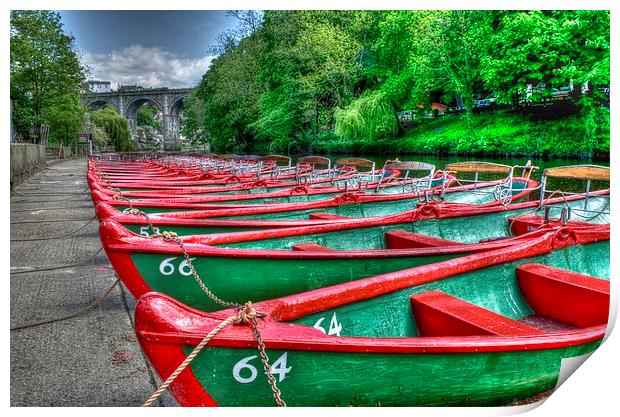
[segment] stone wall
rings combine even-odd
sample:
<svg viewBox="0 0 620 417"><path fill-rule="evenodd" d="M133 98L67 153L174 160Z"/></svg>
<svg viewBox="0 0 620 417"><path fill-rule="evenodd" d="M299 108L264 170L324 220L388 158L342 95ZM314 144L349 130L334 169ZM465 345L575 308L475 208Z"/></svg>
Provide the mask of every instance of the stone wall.
<svg viewBox="0 0 620 417"><path fill-rule="evenodd" d="M10 154L10 184L11 188L24 180L35 172L46 166L46 149L44 146L35 144L11 143Z"/></svg>

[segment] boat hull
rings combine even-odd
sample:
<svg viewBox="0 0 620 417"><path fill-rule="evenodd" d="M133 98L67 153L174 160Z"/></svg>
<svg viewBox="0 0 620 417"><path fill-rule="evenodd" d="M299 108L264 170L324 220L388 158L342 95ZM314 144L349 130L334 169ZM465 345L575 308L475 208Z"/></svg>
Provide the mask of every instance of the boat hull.
<svg viewBox="0 0 620 417"><path fill-rule="evenodd" d="M556 387L564 359L589 354L599 346L605 331L603 325L523 336L465 336L419 337L411 324L411 310L406 306L412 294L439 289L480 304L491 310L516 319L533 313L518 293L516 279L508 273L514 266L534 261L609 278L609 255L601 257L607 243L588 235L577 238L583 245L549 232L527 244L406 270L256 304L255 308L267 317L258 321L268 351L272 372L288 406L483 406L506 405ZM274 406L273 396L262 372L260 360L249 327L241 325L228 327L218 334L170 388L181 406ZM224 318L234 314L232 310L204 313L186 307L170 297L150 292L139 300L136 312L136 329L142 348L162 379L170 375L208 331ZM399 322L409 322L407 326L393 326ZM373 301L379 310L368 308ZM401 302L389 301L397 296Z"/></svg>

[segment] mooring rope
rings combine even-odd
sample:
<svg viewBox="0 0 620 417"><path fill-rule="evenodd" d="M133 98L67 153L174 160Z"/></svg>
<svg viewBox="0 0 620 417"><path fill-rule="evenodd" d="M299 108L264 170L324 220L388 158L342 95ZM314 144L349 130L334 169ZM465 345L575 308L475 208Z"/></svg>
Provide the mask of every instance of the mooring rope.
<svg viewBox="0 0 620 417"><path fill-rule="evenodd" d="M84 221L92 220L89 218L84 217L86 218L76 218L47 220L30 220L20 221L10 222L11 225L22 224L32 224L53 223L65 222Z"/></svg>
<svg viewBox="0 0 620 417"><path fill-rule="evenodd" d="M99 246L99 249L93 254L89 256L71 264L43 267L25 270L19 271L11 271L10 274L12 275L32 273L46 271L50 271L54 270L70 268L76 266L80 266L85 264L91 261L103 250L103 246Z"/></svg>
<svg viewBox="0 0 620 417"><path fill-rule="evenodd" d="M120 278L117 278L113 284L101 295L94 298L88 305L74 313L63 316L57 318L49 319L17 326L10 328L10 331L17 331L52 323L63 321L82 316L102 303L105 299L120 282Z"/></svg>
<svg viewBox="0 0 620 417"><path fill-rule="evenodd" d="M151 232L150 239L161 238L165 241L176 243L180 248L194 279L205 294L215 303L223 307L237 309L237 314L224 320L211 330L177 368L145 402L142 407L148 407L161 395L178 376L194 359L216 334L229 324L251 324L252 333L257 343L257 348L259 352L265 373L275 401L278 406L285 407L286 403L281 399L281 392L277 387L277 383L271 372L271 368L265 345L262 338L256 318L265 317L262 313L256 311L249 301L242 305L238 303L226 301L219 298L209 289L199 276L185 247L183 242L175 232L167 231L156 234L151 220L146 212L133 208L131 201L123 196L121 189L109 187L118 193L113 198L121 200L125 200L129 203L130 213L143 215Z"/></svg>
<svg viewBox="0 0 620 417"><path fill-rule="evenodd" d="M76 229L71 232L66 234L47 237L39 238L16 239L9 240L12 242L22 242L37 241L50 240L61 239L73 236L78 232L82 230L91 223L98 216L93 216L88 222ZM41 221L41 223L47 223L42 221Z"/></svg>
<svg viewBox="0 0 620 417"><path fill-rule="evenodd" d="M224 301L211 292L199 276L184 245L183 241L173 232L165 231L164 232L152 234L149 238L161 238L166 241L174 242L178 244L194 278L204 293L214 302L224 307L231 308L236 308L238 312L237 316L232 316L225 320L206 336L201 343L200 349L195 349L196 353L191 359L188 357L168 379L171 379L167 385L164 383L143 406L148 406L164 392L170 384L189 364L205 345L224 327L229 324L229 319L236 324L245 323L250 323L252 328L252 333L257 342L257 346L264 370L273 395L274 399L278 406L285 407L286 403L281 399L281 392L277 387L277 383L271 372L271 368L269 364L269 358L266 352L266 348L262 339L256 318L264 316L259 312L255 312L250 301L243 305L232 302ZM151 220L149 218L149 226L153 232ZM140 212L143 215L148 218L148 214ZM161 391L158 395L154 395L159 391Z"/></svg>

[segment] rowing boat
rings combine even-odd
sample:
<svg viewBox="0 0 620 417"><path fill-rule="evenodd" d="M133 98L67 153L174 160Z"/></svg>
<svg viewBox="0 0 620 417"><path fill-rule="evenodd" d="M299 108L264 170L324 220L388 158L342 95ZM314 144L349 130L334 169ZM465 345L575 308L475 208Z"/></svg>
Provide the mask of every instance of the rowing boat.
<svg viewBox="0 0 620 417"><path fill-rule="evenodd" d="M499 248L529 240L548 229L560 227L561 223L545 220L543 216L528 216L509 221L502 211L463 217L465 213L456 208L439 212L447 217L413 221L416 214L423 217L425 210L421 209L390 217L394 223L363 227L371 218L336 223L281 229L272 229L180 237L183 249L178 243L136 235L114 221L102 221L100 228L100 235L107 254L118 275L136 298L149 290L165 292L187 304L205 310L211 310L215 305L202 294L199 284L192 278L192 267L222 294L240 303L251 295L257 300L303 291L457 257L461 255ZM572 221L575 227L608 229L609 225ZM426 234L417 232L418 228L425 228ZM191 268L187 259L191 259Z"/></svg>
<svg viewBox="0 0 620 417"><path fill-rule="evenodd" d="M390 216L355 219L337 219L329 223L268 230L259 222L253 223L256 229L237 232L203 234L209 231L208 220L176 219L159 219L162 223L173 222L177 231L183 227L188 234L196 227L202 234L179 237L179 243L150 238L148 234L165 232L157 226L151 230L143 215L139 215L142 222L131 226L141 228L134 233L113 220L103 220L100 225L100 236L107 255L119 276L136 298L150 290L165 292L189 305L206 310L213 309L214 305L204 297L197 282L193 278L192 267L201 276L207 276L218 291L241 303L249 294L244 291L251 289L259 301L270 296L281 296L456 257L461 255L508 246L532 238L538 232L568 224L585 229L598 226L609 229L609 190L546 199L541 202L524 202L507 206L475 206L464 204L428 203L416 209ZM220 223L210 224L214 228L239 226L239 221L225 224ZM591 215L581 220L567 213L585 213L584 206ZM553 171L556 176L572 174L571 167L563 171ZM560 221L549 216L555 209L562 213Z"/></svg>
<svg viewBox="0 0 620 417"><path fill-rule="evenodd" d="M288 406L411 406L464 405L489 406L509 404L555 388L565 359L588 354L597 348L605 333L609 304L609 233L593 229L564 227L541 234L517 245L253 304L264 317L258 319L258 328L270 359L270 370ZM220 331L169 388L181 406L274 406L272 394L263 373L253 334L248 325L233 325ZM167 295L149 292L139 299L135 313L136 332L142 349L162 379L166 379L210 331L226 318L237 314L234 309L205 313L185 306ZM209 275L204 276L211 289Z"/></svg>
<svg viewBox="0 0 620 417"><path fill-rule="evenodd" d="M499 180L482 181L454 186L450 186L458 179L446 171L436 173L434 165L411 161L386 163L381 177L374 181L356 181L353 187L342 186L301 186L263 193L257 192L229 195L214 195L198 197L138 199L129 200L119 195L113 196L102 193L100 189L93 188L92 197L95 204L102 202L124 209L134 207L148 213L158 212L224 209L259 207L266 212L275 210L280 213L298 211L297 215L305 214L294 205L287 210L281 210L281 204L314 203L300 207L307 216L309 208L333 207L342 205L341 203L358 203L354 197L350 202L339 196L343 193L350 197L352 192L384 196L386 198L359 199L360 204L374 202L374 214L362 214L362 216L391 214L410 209L421 198L426 200L440 198L444 201L452 201L481 205L493 205L506 204L525 197L536 188L537 183L529 178L529 172L536 167L520 167L529 170L525 177L517 177L513 175L515 167L497 164L480 163L461 168L466 172L471 172L481 169L507 175ZM405 176L399 179L385 173L405 172ZM414 177L410 176L410 171L422 171L425 175Z"/></svg>
<svg viewBox="0 0 620 417"><path fill-rule="evenodd" d="M104 168L94 164L89 165L88 180L90 186L104 189L108 187L124 191L126 197L157 198L162 195L170 197L176 194L201 194L249 189L260 187L264 189L289 187L303 184L333 182L359 176L358 167L370 167L371 171L364 176L379 176L372 161L359 158L350 158L338 160L335 166L331 169L331 161L323 157L313 156L300 158L296 167L291 167L289 157L289 166L285 168L274 165L264 168L261 164L253 170L213 180L210 171L205 172L198 169L189 170L185 168L172 169L168 167L169 175L176 173L178 177L168 177L161 180L154 176L141 173L136 176L134 167L130 165L126 168L132 171L132 175L121 174L106 174ZM260 161L272 161L276 158L286 158L277 156L262 157ZM315 169L318 165L327 166L327 169ZM187 177L188 173L193 176Z"/></svg>

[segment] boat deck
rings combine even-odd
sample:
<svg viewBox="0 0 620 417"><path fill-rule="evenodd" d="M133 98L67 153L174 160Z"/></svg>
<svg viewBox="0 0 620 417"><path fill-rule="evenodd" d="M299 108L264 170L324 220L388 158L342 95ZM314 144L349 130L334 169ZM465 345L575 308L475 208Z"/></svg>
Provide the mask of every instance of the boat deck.
<svg viewBox="0 0 620 417"><path fill-rule="evenodd" d="M50 166L15 188L11 195L11 228L10 324L12 329L27 324L78 313L101 296L116 282L115 273L101 247L98 232L99 222L95 219L89 222L95 213L86 182L86 159L59 162ZM132 317L135 301L128 291L119 283L93 308L76 317L38 326L12 330L10 341L10 406L140 406L152 393L160 382L141 352L135 336ZM176 402L166 393L154 406L175 406ZM52 267L78 263L85 260L82 264L59 269L48 269ZM35 271L43 267L50 270Z"/></svg>

